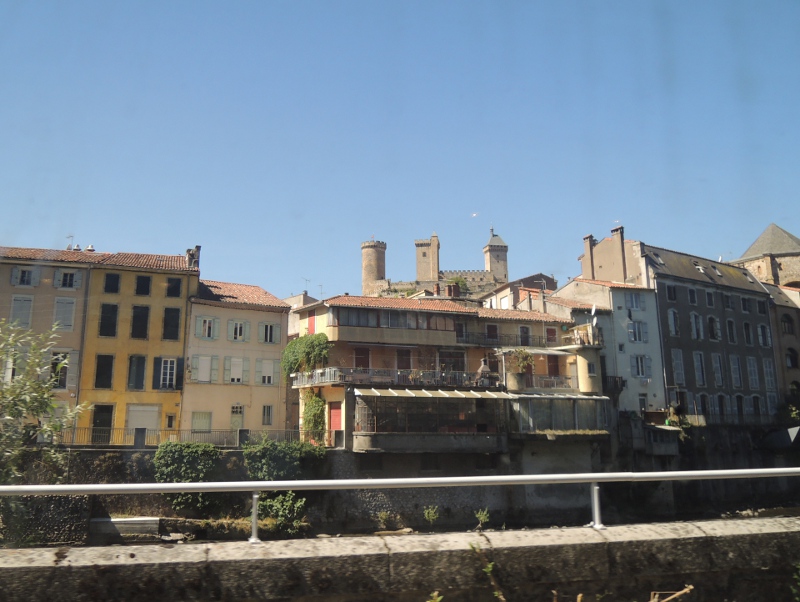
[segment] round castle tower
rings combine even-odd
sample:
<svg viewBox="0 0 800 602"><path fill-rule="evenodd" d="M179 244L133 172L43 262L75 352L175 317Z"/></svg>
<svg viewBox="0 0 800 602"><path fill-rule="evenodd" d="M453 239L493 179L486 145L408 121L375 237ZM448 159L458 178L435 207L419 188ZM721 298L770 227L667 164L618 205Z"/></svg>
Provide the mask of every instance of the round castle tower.
<svg viewBox="0 0 800 602"><path fill-rule="evenodd" d="M362 255L362 295L369 295L373 290L377 282L385 280L385 255L387 246L385 242L379 241L371 240L361 243Z"/></svg>

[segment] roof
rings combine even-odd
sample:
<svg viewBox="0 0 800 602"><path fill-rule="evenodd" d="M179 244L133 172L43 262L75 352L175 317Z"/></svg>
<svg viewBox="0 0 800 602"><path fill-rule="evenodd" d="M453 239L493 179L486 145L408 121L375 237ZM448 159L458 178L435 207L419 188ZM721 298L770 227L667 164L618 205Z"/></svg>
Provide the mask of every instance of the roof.
<svg viewBox="0 0 800 602"><path fill-rule="evenodd" d="M771 223L744 253L740 259L750 258L770 254L774 255L785 254L800 254L800 239L773 223Z"/></svg>
<svg viewBox="0 0 800 602"><path fill-rule="evenodd" d="M573 309L591 310L593 306L598 311L610 311L610 308L576 300L570 298L550 296L546 298L546 303L558 305Z"/></svg>
<svg viewBox="0 0 800 602"><path fill-rule="evenodd" d="M199 272L199 267L188 267L186 255L175 255L128 253L112 253L89 251L60 250L29 248L0 247L0 258L30 261L76 263L109 266L129 267L143 269Z"/></svg>
<svg viewBox="0 0 800 602"><path fill-rule="evenodd" d="M572 323L572 320L534 310L530 311L487 308L477 308L477 316L481 318L486 318L498 320L508 320L534 322L547 322Z"/></svg>
<svg viewBox="0 0 800 602"><path fill-rule="evenodd" d="M789 307L797 310L798 306L794 299L788 295L786 291L795 291L798 289L792 289L788 287L783 287L768 283L762 283L769 293L771 298L777 306Z"/></svg>
<svg viewBox="0 0 800 602"><path fill-rule="evenodd" d="M486 246L500 246L507 247L506 243L503 240L499 235L495 234L493 228L490 228L490 238Z"/></svg>
<svg viewBox="0 0 800 602"><path fill-rule="evenodd" d="M641 285L608 281L596 280L581 278L574 278L574 281L582 282L604 286L610 288L628 289L645 290L650 290L649 288Z"/></svg>
<svg viewBox="0 0 800 602"><path fill-rule="evenodd" d="M372 297L341 295L322 301L326 305L332 307L355 307L385 309L402 309L414 311L422 311L467 314L474 313L475 309L470 309L452 301L439 299L421 298L413 299L389 297Z"/></svg>
<svg viewBox="0 0 800 602"><path fill-rule="evenodd" d="M726 287L737 288L755 294L766 295L764 289L753 275L747 270L737 266L648 245L642 243L642 252L649 260L648 264L653 271L655 277L669 276L685 280L692 280L701 285L713 284Z"/></svg>
<svg viewBox="0 0 800 602"><path fill-rule="evenodd" d="M258 286L205 280L199 280L198 293L192 300L199 303L209 302L214 305L223 305L250 306L250 308L288 310L290 306L270 293Z"/></svg>

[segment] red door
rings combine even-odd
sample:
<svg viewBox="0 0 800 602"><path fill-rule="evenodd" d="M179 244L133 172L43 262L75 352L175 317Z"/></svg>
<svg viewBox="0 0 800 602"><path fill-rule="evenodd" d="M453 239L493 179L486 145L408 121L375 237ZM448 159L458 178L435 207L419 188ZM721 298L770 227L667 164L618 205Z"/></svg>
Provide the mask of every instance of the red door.
<svg viewBox="0 0 800 602"><path fill-rule="evenodd" d="M342 412L341 407L341 402L331 402L329 405L329 423L331 431L341 430L342 426L341 425Z"/></svg>
<svg viewBox="0 0 800 602"><path fill-rule="evenodd" d="M559 376L559 360L558 356L549 355L547 356L548 360L548 376Z"/></svg>
<svg viewBox="0 0 800 602"><path fill-rule="evenodd" d="M308 334L315 334L315 310L313 310L309 313L308 318Z"/></svg>

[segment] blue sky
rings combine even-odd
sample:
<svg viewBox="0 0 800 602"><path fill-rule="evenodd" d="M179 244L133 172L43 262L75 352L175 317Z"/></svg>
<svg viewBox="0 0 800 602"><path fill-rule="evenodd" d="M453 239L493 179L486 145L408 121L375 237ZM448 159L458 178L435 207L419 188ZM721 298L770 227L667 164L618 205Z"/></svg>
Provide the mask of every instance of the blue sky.
<svg viewBox="0 0 800 602"><path fill-rule="evenodd" d="M360 242L373 238L387 242L387 276L394 280L414 279L414 240L439 233L442 269L481 269L491 224L508 244L511 279L545 271L563 282L578 273L584 235L606 236L617 224L625 225L626 237L710 258L737 258L772 221L800 236L797 196L800 183L800 3L793 1L744 2L552 1L229 1L1 1L0 6L0 245L65 248L69 235L100 250L175 254L200 243L202 278L257 284L282 298L307 288L313 296L360 292Z"/></svg>

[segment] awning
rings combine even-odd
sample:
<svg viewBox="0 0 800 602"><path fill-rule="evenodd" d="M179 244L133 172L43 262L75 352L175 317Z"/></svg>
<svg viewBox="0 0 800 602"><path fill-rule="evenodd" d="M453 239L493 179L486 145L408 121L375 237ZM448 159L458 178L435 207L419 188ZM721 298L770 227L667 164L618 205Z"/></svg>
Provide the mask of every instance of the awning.
<svg viewBox="0 0 800 602"><path fill-rule="evenodd" d="M525 350L534 355L554 355L558 356L563 355L573 355L573 353L566 351L550 348L526 348ZM519 350L519 347L502 347L495 350L503 354Z"/></svg>
<svg viewBox="0 0 800 602"><path fill-rule="evenodd" d="M447 390L417 389L396 389L358 388L354 390L355 396L368 397L409 397L422 398L473 399L483 398L486 399L514 399L518 396L500 391Z"/></svg>

